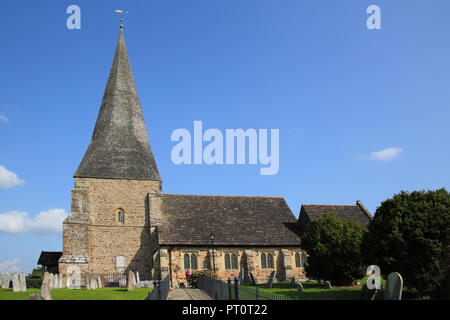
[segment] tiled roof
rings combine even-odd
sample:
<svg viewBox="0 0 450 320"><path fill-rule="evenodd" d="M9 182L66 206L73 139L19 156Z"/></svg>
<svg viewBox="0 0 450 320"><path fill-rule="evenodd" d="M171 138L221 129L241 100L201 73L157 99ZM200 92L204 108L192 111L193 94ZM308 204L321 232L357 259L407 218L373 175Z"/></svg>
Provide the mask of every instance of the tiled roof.
<svg viewBox="0 0 450 320"><path fill-rule="evenodd" d="M218 246L300 246L299 232L296 225L296 219L283 198L267 197L219 196L171 195L164 194L163 199L163 224L160 239L161 245L188 245L211 246L210 234L214 232L214 243Z"/></svg>
<svg viewBox="0 0 450 320"><path fill-rule="evenodd" d="M147 132L138 96L129 61L123 33L121 29L117 44L114 59L109 76L98 116L92 138L85 155L73 177L96 178L106 178L161 181L160 177L150 146Z"/></svg>
<svg viewBox="0 0 450 320"><path fill-rule="evenodd" d="M298 222L301 230L305 230L308 223L314 219L319 217L326 213L336 213L340 217L344 219L351 219L357 222L361 225L365 227L367 226L372 217L368 211L359 200L356 205L332 205L310 204L306 204L302 205L300 213Z"/></svg>

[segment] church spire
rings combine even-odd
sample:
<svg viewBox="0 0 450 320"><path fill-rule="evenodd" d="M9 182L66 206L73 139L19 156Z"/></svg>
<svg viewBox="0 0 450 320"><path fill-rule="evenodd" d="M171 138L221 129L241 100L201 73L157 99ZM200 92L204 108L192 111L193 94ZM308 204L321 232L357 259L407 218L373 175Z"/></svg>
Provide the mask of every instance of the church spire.
<svg viewBox="0 0 450 320"><path fill-rule="evenodd" d="M161 179L151 150L139 100L127 53L123 31L121 27L116 48L114 59L104 94L100 110L90 144L74 176L76 178L98 178L160 181Z"/></svg>

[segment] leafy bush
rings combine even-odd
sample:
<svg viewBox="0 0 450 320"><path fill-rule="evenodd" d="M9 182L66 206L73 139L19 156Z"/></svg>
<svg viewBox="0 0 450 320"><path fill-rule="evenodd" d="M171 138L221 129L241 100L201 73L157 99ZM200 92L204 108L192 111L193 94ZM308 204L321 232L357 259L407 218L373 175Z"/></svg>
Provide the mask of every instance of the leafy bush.
<svg viewBox="0 0 450 320"><path fill-rule="evenodd" d="M369 264L376 264L380 267L382 274L386 275L392 272L399 272L402 276L405 284L409 289L414 288L422 294L431 293L443 295L445 275L449 274L450 256L449 246L450 242L450 194L444 188L434 191L415 191L410 193L404 191L381 203L368 227L369 231L363 243L365 261Z"/></svg>
<svg viewBox="0 0 450 320"><path fill-rule="evenodd" d="M361 251L361 242L365 231L358 223L353 220L343 220L334 213L327 213L309 223L305 231L302 236L302 241L301 246L309 255L305 270L308 277L316 279L325 279L330 281L334 285L351 285L353 281L361 278L365 272Z"/></svg>

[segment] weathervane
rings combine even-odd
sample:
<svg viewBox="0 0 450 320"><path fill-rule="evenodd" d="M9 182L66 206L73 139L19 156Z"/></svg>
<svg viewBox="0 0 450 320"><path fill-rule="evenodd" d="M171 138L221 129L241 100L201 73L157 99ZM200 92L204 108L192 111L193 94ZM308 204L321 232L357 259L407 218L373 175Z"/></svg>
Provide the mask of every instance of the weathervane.
<svg viewBox="0 0 450 320"><path fill-rule="evenodd" d="M124 21L123 17L124 13L128 13L128 11L120 10L115 10L115 12L120 14L121 16L121 20L120 18L121 23L120 28L123 29L124 25L123 23Z"/></svg>

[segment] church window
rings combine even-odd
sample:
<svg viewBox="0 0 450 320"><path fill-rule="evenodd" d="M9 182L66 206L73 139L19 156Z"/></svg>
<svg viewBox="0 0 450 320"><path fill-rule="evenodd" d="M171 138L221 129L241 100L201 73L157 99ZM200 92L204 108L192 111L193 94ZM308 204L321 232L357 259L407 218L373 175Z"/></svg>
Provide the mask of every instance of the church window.
<svg viewBox="0 0 450 320"><path fill-rule="evenodd" d="M267 258L267 267L270 268L274 268L274 264L273 255L270 253L268 253Z"/></svg>
<svg viewBox="0 0 450 320"><path fill-rule="evenodd" d="M297 253L295 253L295 265L298 269L301 265L300 262L300 255L297 251Z"/></svg>
<svg viewBox="0 0 450 320"><path fill-rule="evenodd" d="M306 263L306 254L303 252L301 255L301 267L305 267Z"/></svg>
<svg viewBox="0 0 450 320"><path fill-rule="evenodd" d="M190 269L190 259L188 254L186 254L188 253L184 254L184 269L186 270Z"/></svg>
<svg viewBox="0 0 450 320"><path fill-rule="evenodd" d="M231 256L231 261L232 269L238 269L237 256L237 255L233 253Z"/></svg>
<svg viewBox="0 0 450 320"><path fill-rule="evenodd" d="M123 224L124 222L124 213L122 209L117 209L116 214L116 218L117 222Z"/></svg>
<svg viewBox="0 0 450 320"><path fill-rule="evenodd" d="M194 252L192 255L191 253L191 267L194 271L195 270L198 268L197 263L197 256Z"/></svg>
<svg viewBox="0 0 450 320"><path fill-rule="evenodd" d="M230 258L230 253L229 255L228 253L224 255L225 265L225 269L231 269Z"/></svg>
<svg viewBox="0 0 450 320"><path fill-rule="evenodd" d="M261 256L261 268L265 269L266 268L267 268L266 254L264 253L262 253Z"/></svg>

